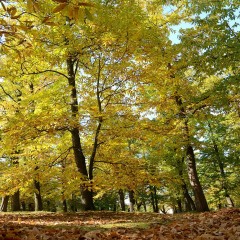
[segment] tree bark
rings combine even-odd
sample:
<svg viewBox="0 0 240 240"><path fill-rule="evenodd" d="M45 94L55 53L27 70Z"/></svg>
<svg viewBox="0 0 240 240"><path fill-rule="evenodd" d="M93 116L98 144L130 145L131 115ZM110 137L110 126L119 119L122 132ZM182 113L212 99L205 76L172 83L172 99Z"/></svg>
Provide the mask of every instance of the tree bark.
<svg viewBox="0 0 240 240"><path fill-rule="evenodd" d="M179 176L182 182L181 187L183 196L185 200L186 206L186 211L195 211L196 209L196 207L193 200L189 194L188 190L187 185L185 182L183 174L183 167L184 161L184 157L182 157L181 161L179 158L177 161L177 168Z"/></svg>
<svg viewBox="0 0 240 240"><path fill-rule="evenodd" d="M151 200L153 211L154 212L156 212L155 203L154 199L154 195L152 191L151 190L150 197L151 195Z"/></svg>
<svg viewBox="0 0 240 240"><path fill-rule="evenodd" d="M154 193L154 198L155 208L155 212L158 213L159 212L158 201L157 190L156 186L153 187Z"/></svg>
<svg viewBox="0 0 240 240"><path fill-rule="evenodd" d="M0 210L2 212L7 212L7 209L9 200L9 196L7 195L8 196L3 196L2 199Z"/></svg>
<svg viewBox="0 0 240 240"><path fill-rule="evenodd" d="M157 190L155 186L151 187L150 186L151 194L151 200L153 211L154 212L158 213L159 211L158 203Z"/></svg>
<svg viewBox="0 0 240 240"><path fill-rule="evenodd" d="M36 180L34 180L34 185L36 192L34 192L34 204L35 202L34 207L35 211L41 211L43 210L43 206L41 192L40 182Z"/></svg>
<svg viewBox="0 0 240 240"><path fill-rule="evenodd" d="M21 210L20 201L20 192L19 190L15 192L12 197L12 202L11 206L12 204L11 208L12 206L12 211L19 211Z"/></svg>
<svg viewBox="0 0 240 240"><path fill-rule="evenodd" d="M147 208L145 200L143 200L143 203L144 211L147 212Z"/></svg>
<svg viewBox="0 0 240 240"><path fill-rule="evenodd" d="M66 200L64 192L65 179L66 178L62 179L61 186L62 184L62 193L61 191L62 199L62 208L63 212L67 212L68 208L67 210L67 200ZM64 176L66 165L66 161L62 160L61 165L61 171L63 176Z"/></svg>
<svg viewBox="0 0 240 240"><path fill-rule="evenodd" d="M74 194L72 194L71 205L70 204L71 209L72 210L70 211L77 212L77 208L76 197Z"/></svg>
<svg viewBox="0 0 240 240"><path fill-rule="evenodd" d="M72 139L72 144L74 155L75 162L79 173L81 174L83 182L89 182L89 178L87 170L86 161L83 152L81 144L79 131L78 127L74 126L70 128L70 131ZM78 125L78 104L76 87L75 76L74 64L76 60L70 55L67 60L68 79L68 83L71 88L71 111L73 119L76 121L76 125ZM93 195L93 191L89 190L87 184L83 183L80 183L81 202L84 210L86 211L89 210L94 210Z"/></svg>
<svg viewBox="0 0 240 240"><path fill-rule="evenodd" d="M14 211L19 211L21 210L20 199L20 193L19 188L11 197L12 200L11 205L11 210ZM12 160L12 164L17 167L19 166L19 158L17 157L13 157ZM19 154L21 152L19 151L15 151L15 154Z"/></svg>
<svg viewBox="0 0 240 240"><path fill-rule="evenodd" d="M195 199L196 210L200 212L209 211L208 205L201 185L198 176L196 166L196 164L194 152L192 146L189 144L188 143L187 150L187 154L186 158L188 170L188 174L191 186L192 186Z"/></svg>
<svg viewBox="0 0 240 240"><path fill-rule="evenodd" d="M122 189L121 188L118 192L119 196L120 206L121 207L121 211L125 211L126 210L125 203L125 198L124 193Z"/></svg>
<svg viewBox="0 0 240 240"><path fill-rule="evenodd" d="M188 190L187 186L185 182L183 182L182 187L183 195L185 200L186 206L186 211L195 211L196 209L196 208L195 204L188 191Z"/></svg>
<svg viewBox="0 0 240 240"><path fill-rule="evenodd" d="M208 205L201 185L199 180L197 171L196 166L195 154L194 153L193 148L190 141L190 135L189 131L188 120L186 112L183 106L182 100L180 96L179 95L175 95L175 99L176 103L179 107L180 110L179 115L184 121L184 135L186 142L186 162L189 180L194 194L195 200L196 210L200 212L209 211Z"/></svg>
<svg viewBox="0 0 240 240"><path fill-rule="evenodd" d="M26 211L26 204L23 200L21 203L21 205L22 211Z"/></svg>
<svg viewBox="0 0 240 240"><path fill-rule="evenodd" d="M66 214L67 210L67 202L65 198L62 202L63 213L64 211Z"/></svg>
<svg viewBox="0 0 240 240"><path fill-rule="evenodd" d="M137 211L140 211L142 204L143 204L142 201L138 202L139 201L136 201L137 209Z"/></svg>
<svg viewBox="0 0 240 240"><path fill-rule="evenodd" d="M182 205L182 201L179 197L177 200L177 204L178 208L177 207L177 212L182 213L183 212Z"/></svg>
<svg viewBox="0 0 240 240"><path fill-rule="evenodd" d="M130 212L134 212L134 207L135 203L134 192L135 191L131 190L129 192L130 208Z"/></svg>

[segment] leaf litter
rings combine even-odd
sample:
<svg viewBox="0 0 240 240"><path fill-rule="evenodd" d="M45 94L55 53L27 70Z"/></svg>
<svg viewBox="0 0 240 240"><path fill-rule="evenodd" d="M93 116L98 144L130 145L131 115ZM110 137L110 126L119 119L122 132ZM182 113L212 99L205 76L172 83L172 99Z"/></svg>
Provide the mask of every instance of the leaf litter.
<svg viewBox="0 0 240 240"><path fill-rule="evenodd" d="M206 240L240 240L240 209L234 208L230 208L213 212L197 213L186 213L182 214L168 215L149 213L131 213L117 212L119 213L100 211L102 212L87 212L71 214L49 213L44 212L34 213L0 213L0 240L102 240L115 239L126 240L130 239L163 240L179 240L183 239Z"/></svg>

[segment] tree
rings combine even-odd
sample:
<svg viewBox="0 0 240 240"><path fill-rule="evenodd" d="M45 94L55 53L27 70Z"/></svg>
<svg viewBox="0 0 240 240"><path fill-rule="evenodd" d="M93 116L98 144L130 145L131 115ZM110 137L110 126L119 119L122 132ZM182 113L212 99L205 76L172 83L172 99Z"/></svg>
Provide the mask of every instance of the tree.
<svg viewBox="0 0 240 240"><path fill-rule="evenodd" d="M113 194L115 201L117 192L126 191L134 192L136 204L140 205L139 199L146 193L149 204L151 199L148 190L152 189L153 210L158 211L157 199L183 210L183 200L187 201L187 209L194 209L191 194L193 193L197 211L207 211L208 207L204 192L208 194L207 199L212 203L212 191L206 172L206 155L211 156L213 165L217 163L218 167L211 167L211 174L215 176L215 184L224 183L223 187L236 203L236 195L232 189L236 189L238 178L235 173L230 173L226 170L230 166L237 170L238 151L239 115L238 86L237 81L239 73L237 51L239 32L232 22L237 14L238 4L229 5L229 1L211 2L207 5L202 1L173 1L169 4L157 1L93 1L89 2L67 1L57 1L39 2L29 0L24 2L16 1L1 1L2 26L0 30L1 42L0 98L1 102L1 156L6 159L1 170L1 191L3 196L11 196L20 189L22 199L29 201L29 196L34 193L39 201L39 206L61 205L65 211L72 200L82 198L82 208L86 210L94 210L94 199L100 206L109 194ZM171 27L182 21L190 22L193 27L181 31L180 43L174 44L169 39ZM220 124L227 136L227 141L215 137L216 131L205 131L208 122L212 125ZM8 165L8 161L17 157L19 166ZM13 171L19 180L18 184L13 181ZM211 122L213 115L222 116L217 120ZM208 41L203 41L204 35L208 35ZM46 202L41 203L41 196ZM74 205L74 210L80 206Z"/></svg>
<svg viewBox="0 0 240 240"><path fill-rule="evenodd" d="M193 69L192 78L199 78L199 85L200 89L208 99L203 106L206 112L205 117L211 123L213 114L217 115L219 125L224 124L232 138L236 134L230 133L234 127L234 132L239 131L235 124L229 125L231 119L237 123L239 118L237 117L238 113L238 109L236 101L236 90L239 88L237 82L239 74L239 61L236 57L238 53L239 43L239 32L238 28L239 24L237 20L239 13L239 3L235 1L210 2L210 4L205 4L204 1L198 3L193 1L192 5L188 10L192 17L193 27L182 31L181 36L182 43L181 58ZM226 179L223 167L226 161L220 159L219 148L215 138L212 133L208 143L213 146L216 160L220 170L220 174L223 179ZM226 183L223 183L223 189L230 205L234 205L226 189ZM202 40L207 38L207 42ZM187 50L184 46L188 46Z"/></svg>
<svg viewBox="0 0 240 240"><path fill-rule="evenodd" d="M32 91L32 98L34 102L34 109L29 115L25 115L24 122L28 124L27 132L32 133L24 141L37 138L36 143L40 140L39 135L45 132L53 136L58 131L67 131L71 134L72 148L76 166L81 176L80 186L84 210L94 209L92 186L94 163L100 140L100 133L103 123L108 124L117 120L118 114L112 119L108 115L113 109L110 105L113 101L122 102L122 107L126 103L131 85L131 78L137 79L137 64L132 60L136 58L135 47L135 40L141 39L145 25L136 31L133 27L136 22L140 25L143 15L141 9L127 1L118 5L111 4L103 5L96 5L96 18L88 25L71 16L63 17L59 12L66 6L60 5L54 10L54 19L50 19L52 24L42 16L49 14L48 9L52 3L34 7L33 26L25 31L31 44L28 49L23 43L8 51L19 60L15 64L16 74L22 88L23 85L21 81L34 82L36 90ZM68 123L63 123L66 116L59 122L55 121L49 121L49 125L43 125L48 120L44 113L49 111L49 106L43 110L43 104L48 102L47 97L44 101L40 100L41 95L36 91L41 91L42 82L46 87L42 92L62 86L68 86L64 93L66 97L61 103L67 99L67 103L64 107ZM93 139L93 148L86 147L90 143L81 140L80 130L84 125L84 121L90 117L90 124L84 131L90 132ZM31 98L24 93L22 97L26 99L23 103L23 109L27 109L25 103L31 104ZM83 92L90 82L96 89L85 93ZM90 114L82 117L79 108L86 109ZM22 130L20 127L18 139L24 146ZM40 182L35 182L38 194ZM49 24L42 24L38 21L42 19ZM42 166L36 162L36 166L40 171ZM5 81L9 77L5 68ZM105 19L106 15L111 16L111 21ZM67 81L67 84L59 84L58 81ZM119 15L123 24L119 27ZM55 56L48 53L56 50ZM102 114L107 115L104 121ZM83 151L84 146L88 157ZM114 112L121 111L119 107ZM41 38L37 37L41 31ZM79 28L82 31L78 35ZM85 9L86 15L89 10ZM118 77L113 76L118 73ZM13 38L12 42L17 41ZM91 110L92 106L95 110ZM9 122L9 130L11 125Z"/></svg>

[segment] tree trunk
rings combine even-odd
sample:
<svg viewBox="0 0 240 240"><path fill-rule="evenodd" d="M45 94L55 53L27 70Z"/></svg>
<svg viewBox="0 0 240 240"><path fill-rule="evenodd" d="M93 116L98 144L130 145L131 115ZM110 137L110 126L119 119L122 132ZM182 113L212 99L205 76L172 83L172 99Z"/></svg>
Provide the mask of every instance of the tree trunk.
<svg viewBox="0 0 240 240"><path fill-rule="evenodd" d="M83 185L82 187L81 194L81 202L84 210L87 211L91 210L95 210L94 204L93 201L93 192L89 190Z"/></svg>
<svg viewBox="0 0 240 240"><path fill-rule="evenodd" d="M26 211L26 204L23 200L21 203L22 211Z"/></svg>
<svg viewBox="0 0 240 240"><path fill-rule="evenodd" d="M66 214L67 210L67 202L65 198L62 202L63 213L64 211Z"/></svg>
<svg viewBox="0 0 240 240"><path fill-rule="evenodd" d="M46 203L46 211L50 212L51 210L51 205L50 200L47 200Z"/></svg>
<svg viewBox="0 0 240 240"><path fill-rule="evenodd" d="M130 212L134 212L134 207L135 203L134 192L135 191L131 190L129 192L130 208Z"/></svg>
<svg viewBox="0 0 240 240"><path fill-rule="evenodd" d="M113 212L116 212L117 210L117 204L115 202L113 205Z"/></svg>
<svg viewBox="0 0 240 240"><path fill-rule="evenodd" d="M142 204L141 200L140 202L137 202L136 200L137 210L138 211L140 211Z"/></svg>
<svg viewBox="0 0 240 240"><path fill-rule="evenodd" d="M190 134L189 130L187 114L183 105L181 97L176 93L175 98L176 103L179 107L180 113L179 111L179 115L184 121L184 135L186 142L186 162L189 180L194 194L195 200L196 210L200 212L209 211L208 205L201 185L198 176L196 166L196 162L194 153L193 148L190 141Z"/></svg>
<svg viewBox="0 0 240 240"><path fill-rule="evenodd" d="M147 208L145 200L143 200L143 203L144 211L147 212Z"/></svg>
<svg viewBox="0 0 240 240"><path fill-rule="evenodd" d="M77 168L82 177L82 181L88 181L88 175L86 166L85 157L83 154L82 148L81 146L79 132L78 128L74 128L71 130L73 149L74 153L74 157ZM91 190L88 190L88 188L87 184L81 183L80 185L81 201L83 208L83 210L87 211L88 210L94 210L93 199L93 194Z"/></svg>
<svg viewBox="0 0 240 240"><path fill-rule="evenodd" d="M124 193L122 189L121 189L118 191L120 203L121 211L125 211L126 210L125 203L125 198Z"/></svg>
<svg viewBox="0 0 240 240"><path fill-rule="evenodd" d="M156 212L155 203L154 199L154 195L152 191L151 192L150 194L151 198L151 202L153 210L153 212Z"/></svg>
<svg viewBox="0 0 240 240"><path fill-rule="evenodd" d="M159 212L158 201L157 190L155 186L153 187L154 193L154 198L155 208L155 212L158 213Z"/></svg>
<svg viewBox="0 0 240 240"><path fill-rule="evenodd" d="M11 205L12 211L19 211L21 210L20 201L20 192L19 190L15 192L12 197L12 203Z"/></svg>
<svg viewBox="0 0 240 240"><path fill-rule="evenodd" d="M151 200L153 211L154 212L158 213L159 211L158 203L157 190L155 186L153 187L150 186L151 194Z"/></svg>
<svg viewBox="0 0 240 240"><path fill-rule="evenodd" d="M76 196L73 194L72 193L71 206L70 204L71 210L71 211L76 212L77 212L77 207L76 200Z"/></svg>
<svg viewBox="0 0 240 240"><path fill-rule="evenodd" d="M41 211L43 210L43 206L41 194L40 187L40 182L36 180L34 180L34 185L36 192L34 192L34 200L35 206L34 204L35 208L35 211Z"/></svg>
<svg viewBox="0 0 240 240"><path fill-rule="evenodd" d="M78 127L75 126L70 129L72 140L72 144L74 155L75 162L79 173L81 174L83 182L84 181L89 181L85 157L83 153L81 144L79 131ZM75 72L74 65L75 61L74 57L70 55L67 60L68 79L68 83L71 88L71 109L73 120L77 121L76 122L76 125L78 125L78 104L76 87L75 76ZM93 191L89 190L87 185L83 183L80 183L81 202L84 210L94 210L93 197Z"/></svg>
<svg viewBox="0 0 240 240"><path fill-rule="evenodd" d="M194 152L192 146L189 144L187 147L187 154L186 158L188 171L188 174L191 186L192 186L195 199L196 210L200 212L209 211L208 205L199 180L196 168L196 164Z"/></svg>
<svg viewBox="0 0 240 240"><path fill-rule="evenodd" d="M189 194L188 190L187 185L185 182L183 174L184 157L182 157L181 161L179 158L177 161L177 168L179 176L180 177L182 182L181 187L183 196L185 200L186 211L191 211L196 210L196 208L194 202Z"/></svg>
<svg viewBox="0 0 240 240"><path fill-rule="evenodd" d="M61 190L63 191L61 192L62 198L62 208L63 212L67 212L67 201L65 197L64 190ZM66 166L66 162L63 160L61 163L62 171L61 170L63 177L64 175ZM65 186L64 181L65 183L65 178L63 178L61 183L62 185L62 189L65 189L64 188L64 184Z"/></svg>
<svg viewBox="0 0 240 240"><path fill-rule="evenodd" d="M177 207L178 205L177 211L178 213L182 213L183 212L182 207L182 201L179 197L177 200Z"/></svg>
<svg viewBox="0 0 240 240"><path fill-rule="evenodd" d="M19 211L21 210L20 201L20 192L18 189L11 197L12 200L11 205L11 210L14 211ZM19 158L17 157L13 157L12 160L13 165L17 167L19 166ZM19 151L15 151L15 154L19 154L21 152Z"/></svg>
<svg viewBox="0 0 240 240"><path fill-rule="evenodd" d="M9 196L8 195L3 197L2 196L2 200L0 210L2 212L7 212L7 209L9 200Z"/></svg>
<svg viewBox="0 0 240 240"><path fill-rule="evenodd" d="M183 182L182 187L182 189L185 201L186 209L186 211L195 211L196 209L196 207L193 200L190 195L188 191L187 186L185 182Z"/></svg>

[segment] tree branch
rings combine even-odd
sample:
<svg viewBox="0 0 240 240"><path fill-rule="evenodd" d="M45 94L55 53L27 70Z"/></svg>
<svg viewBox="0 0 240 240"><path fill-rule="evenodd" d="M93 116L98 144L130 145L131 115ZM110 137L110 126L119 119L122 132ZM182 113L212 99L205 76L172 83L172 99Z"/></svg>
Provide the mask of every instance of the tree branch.
<svg viewBox="0 0 240 240"><path fill-rule="evenodd" d="M61 161L65 159L66 159L69 154L71 149L73 148L71 147L69 148L65 151L63 152L55 159L49 164L49 167L52 167L60 161L58 161L60 158ZM65 154L66 154L62 159L61 157Z"/></svg>
<svg viewBox="0 0 240 240"><path fill-rule="evenodd" d="M63 73L60 72L56 70L45 70L41 71L37 70L37 72L28 73L24 73L24 74L29 75L34 75L50 72L55 73L64 77L67 79L68 79L68 76Z"/></svg>
<svg viewBox="0 0 240 240"><path fill-rule="evenodd" d="M4 87L0 84L0 86L4 93L5 94L11 99L15 102L17 103L17 102L10 94L5 91Z"/></svg>

